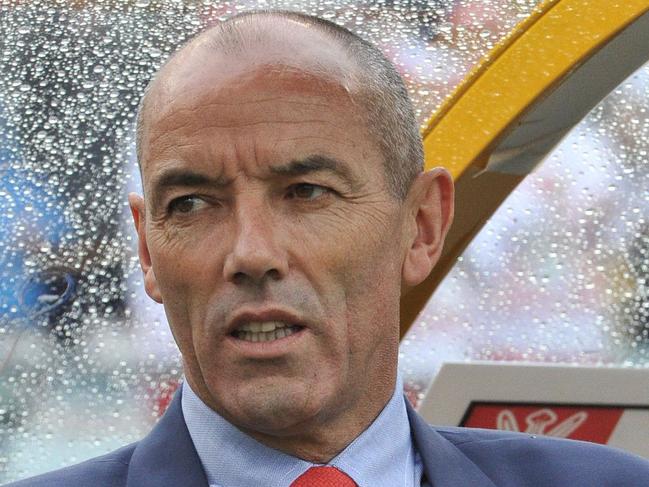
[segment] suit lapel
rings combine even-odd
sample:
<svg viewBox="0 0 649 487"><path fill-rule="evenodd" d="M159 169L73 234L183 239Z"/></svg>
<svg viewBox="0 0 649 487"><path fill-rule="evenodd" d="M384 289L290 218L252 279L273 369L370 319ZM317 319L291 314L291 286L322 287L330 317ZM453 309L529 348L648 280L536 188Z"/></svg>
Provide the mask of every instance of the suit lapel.
<svg viewBox="0 0 649 487"><path fill-rule="evenodd" d="M422 459L427 479L432 487L496 487L494 483L484 474L480 468L465 455L454 445L436 431L419 416L406 398L409 420L416 447Z"/></svg>
<svg viewBox="0 0 649 487"><path fill-rule="evenodd" d="M181 395L179 390L175 395L166 412L151 432L142 440L138 444L132 456L129 466L127 482L127 487L176 487L180 486L209 487L205 474L183 418L181 406Z"/></svg>
<svg viewBox="0 0 649 487"><path fill-rule="evenodd" d="M208 487L208 482L183 418L181 406L181 395L179 390L175 395L165 414L149 434L139 442L131 458L128 472L127 487L176 487L180 485L189 485L193 487ZM423 462L426 476L432 487L497 487L494 483L467 457L453 444L437 432L422 419L406 399L408 415L415 444Z"/></svg>

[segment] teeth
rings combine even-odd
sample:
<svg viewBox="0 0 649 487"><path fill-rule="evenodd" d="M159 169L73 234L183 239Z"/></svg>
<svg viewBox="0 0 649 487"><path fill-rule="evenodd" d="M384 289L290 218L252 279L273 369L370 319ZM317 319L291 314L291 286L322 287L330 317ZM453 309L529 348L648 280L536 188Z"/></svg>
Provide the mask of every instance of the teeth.
<svg viewBox="0 0 649 487"><path fill-rule="evenodd" d="M237 329L240 331L257 333L262 332L270 332L276 329L289 327L290 325L284 322L278 321L265 321L263 322L249 322L242 325Z"/></svg>
<svg viewBox="0 0 649 487"><path fill-rule="evenodd" d="M242 326L234 335L239 339L254 342L262 342L280 339L291 335L300 330L300 326L289 326L282 323L282 327L278 327L270 331L262 331L258 332L252 331L246 331ZM248 324L244 326L248 329Z"/></svg>

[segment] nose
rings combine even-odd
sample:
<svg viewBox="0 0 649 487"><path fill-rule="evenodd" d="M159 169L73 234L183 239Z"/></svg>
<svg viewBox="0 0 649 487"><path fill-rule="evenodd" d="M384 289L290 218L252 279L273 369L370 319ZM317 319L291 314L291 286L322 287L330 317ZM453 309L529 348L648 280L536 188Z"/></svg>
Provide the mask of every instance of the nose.
<svg viewBox="0 0 649 487"><path fill-rule="evenodd" d="M286 251L278 242L281 238L268 212L260 208L250 208L249 210L237 212L237 226L235 239L230 252L226 257L224 264L224 277L226 281L238 284L251 283L260 284L267 280L279 280L286 276L288 269L288 264Z"/></svg>

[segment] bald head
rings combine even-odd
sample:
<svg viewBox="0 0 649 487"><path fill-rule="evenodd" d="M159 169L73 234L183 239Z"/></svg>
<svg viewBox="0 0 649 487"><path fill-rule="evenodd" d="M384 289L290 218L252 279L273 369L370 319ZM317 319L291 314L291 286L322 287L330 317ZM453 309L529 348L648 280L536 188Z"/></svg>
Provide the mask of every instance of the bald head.
<svg viewBox="0 0 649 487"><path fill-rule="evenodd" d="M242 13L205 31L193 39L171 57L148 86L140 106L137 119L137 152L139 165L145 165L147 158L147 128L151 117L163 117L167 108L179 94L193 93L194 88L206 82L217 89L219 83L242 77L255 70L263 69L270 72L297 71L312 79L315 88L321 83L336 83L349 93L352 102L358 105L368 132L382 153L388 189L397 197L404 198L413 180L423 168L423 154L421 140L411 104L402 80L395 68L378 49L346 29L322 19L293 12L277 11Z"/></svg>

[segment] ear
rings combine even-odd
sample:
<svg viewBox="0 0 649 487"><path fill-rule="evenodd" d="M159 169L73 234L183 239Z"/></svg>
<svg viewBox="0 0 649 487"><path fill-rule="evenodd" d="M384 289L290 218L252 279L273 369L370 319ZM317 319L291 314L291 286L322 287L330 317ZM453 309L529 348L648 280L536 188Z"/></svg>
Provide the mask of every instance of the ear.
<svg viewBox="0 0 649 487"><path fill-rule="evenodd" d="M402 283L406 289L417 285L426 279L440 257L444 241L453 218L454 210L454 187L451 175L444 168L436 168L420 174L413 184L409 192L407 200L409 211L407 216L409 220L407 228L408 238L408 246L402 268Z"/></svg>
<svg viewBox="0 0 649 487"><path fill-rule="evenodd" d="M145 209L145 203L143 197L131 192L128 196L129 203L134 223L138 237L138 251L140 264L144 277L145 291L155 302L162 303L162 298L151 262L151 259L147 243Z"/></svg>

